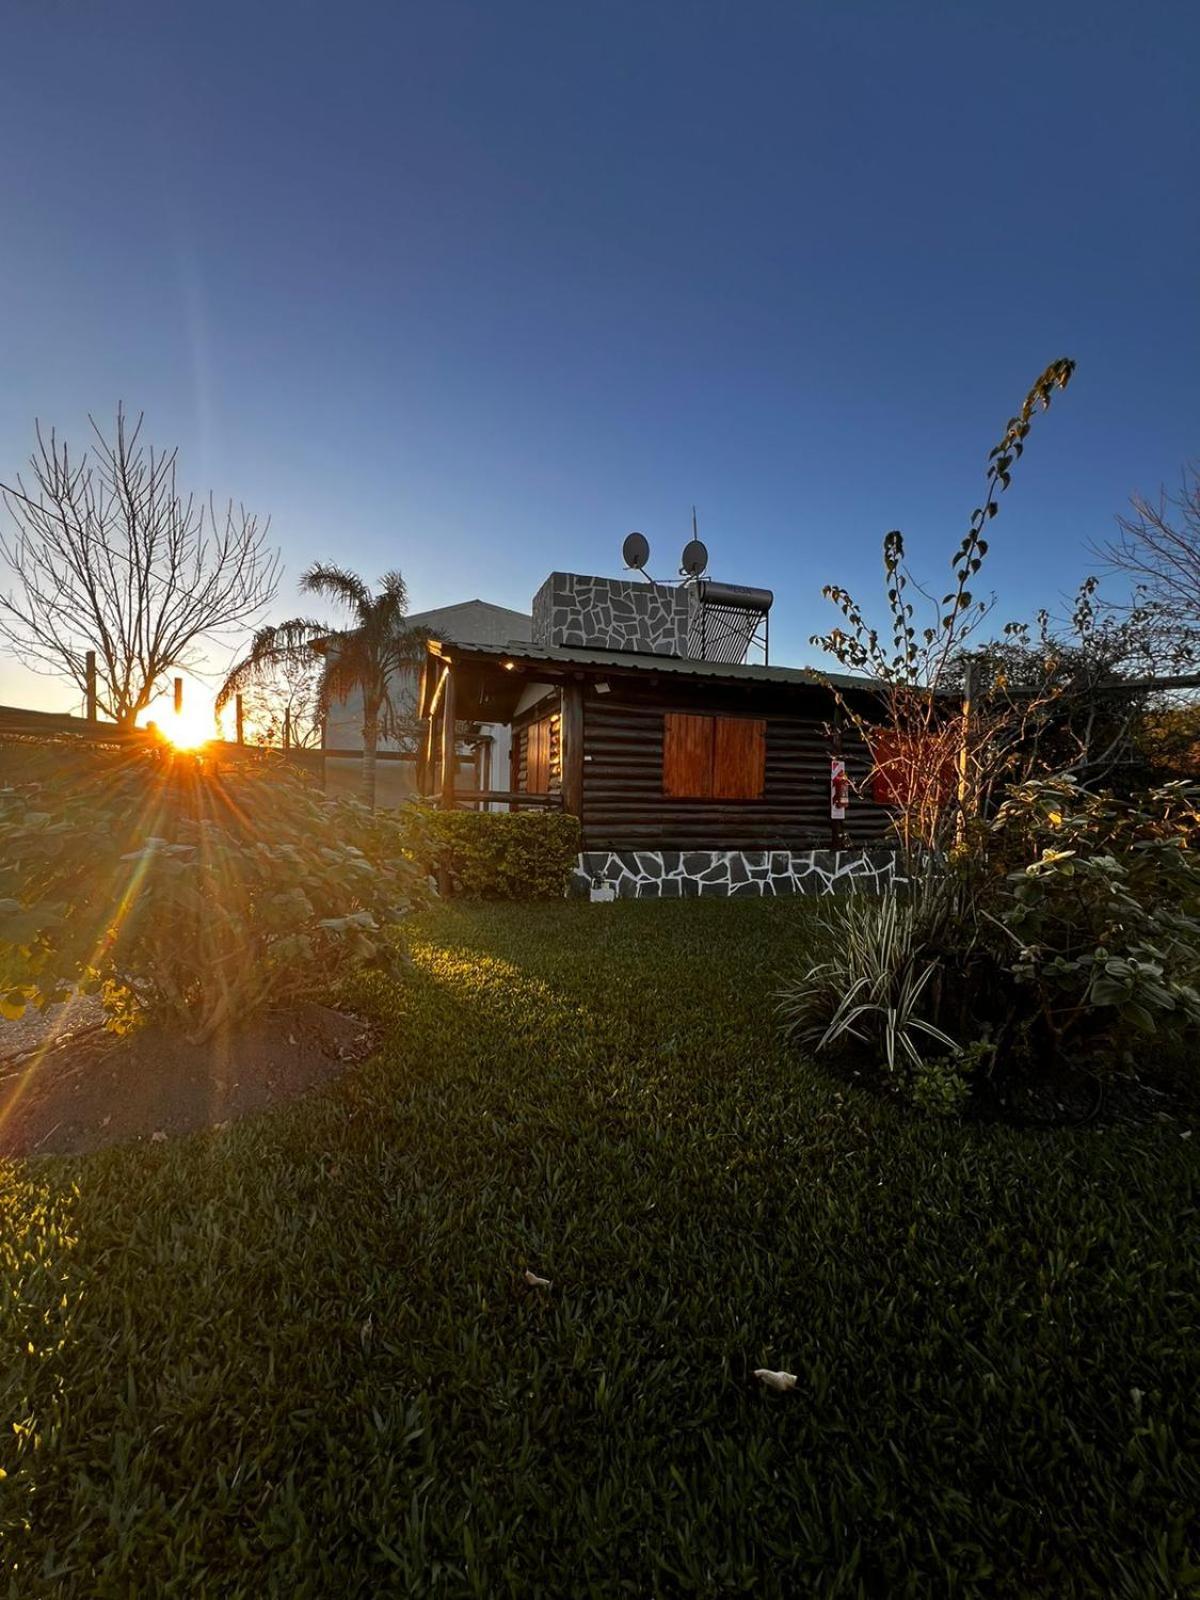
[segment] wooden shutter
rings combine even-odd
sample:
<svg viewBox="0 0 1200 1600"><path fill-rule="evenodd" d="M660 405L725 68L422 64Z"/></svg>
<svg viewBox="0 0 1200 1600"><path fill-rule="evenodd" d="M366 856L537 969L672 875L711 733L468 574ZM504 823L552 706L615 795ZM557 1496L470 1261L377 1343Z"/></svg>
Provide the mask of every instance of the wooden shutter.
<svg viewBox="0 0 1200 1600"><path fill-rule="evenodd" d="M738 718L714 718L712 797L716 798L750 800L761 798L764 791L766 724L762 719Z"/></svg>
<svg viewBox="0 0 1200 1600"><path fill-rule="evenodd" d="M527 732L526 778L526 793L547 793L549 788L550 768L550 725L548 719L542 719L529 725Z"/></svg>
<svg viewBox="0 0 1200 1600"><path fill-rule="evenodd" d="M665 796L679 798L708 798L712 793L712 774L713 718L705 716L666 712L664 717L663 750L663 791Z"/></svg>

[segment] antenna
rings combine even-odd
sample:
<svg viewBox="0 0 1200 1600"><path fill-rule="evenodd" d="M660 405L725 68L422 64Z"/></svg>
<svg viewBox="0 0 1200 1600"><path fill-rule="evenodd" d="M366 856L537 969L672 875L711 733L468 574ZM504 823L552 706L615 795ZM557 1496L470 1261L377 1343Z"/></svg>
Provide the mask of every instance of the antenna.
<svg viewBox="0 0 1200 1600"><path fill-rule="evenodd" d="M627 535L622 545L622 555L626 567L638 570L643 570L649 558L650 551L648 542L642 533L635 531Z"/></svg>

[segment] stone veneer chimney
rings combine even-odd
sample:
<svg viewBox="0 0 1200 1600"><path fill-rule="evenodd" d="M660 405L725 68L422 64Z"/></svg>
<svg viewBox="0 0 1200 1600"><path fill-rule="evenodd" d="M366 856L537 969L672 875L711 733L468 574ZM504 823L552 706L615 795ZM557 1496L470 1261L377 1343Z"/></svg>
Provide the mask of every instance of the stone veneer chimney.
<svg viewBox="0 0 1200 1600"><path fill-rule="evenodd" d="M686 657L689 653L689 591L678 587L554 571L532 599L533 641L544 645L587 648Z"/></svg>

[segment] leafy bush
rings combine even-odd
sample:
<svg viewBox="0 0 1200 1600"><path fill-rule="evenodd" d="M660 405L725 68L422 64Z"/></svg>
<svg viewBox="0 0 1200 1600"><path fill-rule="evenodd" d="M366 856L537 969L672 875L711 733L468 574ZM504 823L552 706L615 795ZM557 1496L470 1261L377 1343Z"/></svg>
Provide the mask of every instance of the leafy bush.
<svg viewBox="0 0 1200 1600"><path fill-rule="evenodd" d="M866 1069L886 1068L888 1080L928 1105L964 1098L971 1041L987 1041L977 1061L992 1082L1015 1070L1051 1078L1062 1066L1104 1072L1135 1063L1138 1044L1153 1035L1158 1062L1169 1061L1200 1024L1200 791L1177 782L1132 801L1083 791L1067 779L1031 782L1015 789L971 851L958 852L941 873L922 874L903 897L835 902L828 928L829 954L786 989L781 1002L791 1035L814 1050L849 1049ZM949 1062L935 1068L930 1040L950 1050ZM945 1072L953 1070L965 1086L946 1093Z"/></svg>
<svg viewBox="0 0 1200 1600"><path fill-rule="evenodd" d="M196 1041L258 1009L319 992L341 975L363 964L393 962L394 949L382 932L423 898L422 880L393 833L388 842L363 807L349 799L328 805L317 790L273 764L251 764L221 774L201 759L161 752L114 760L99 757L73 779L0 791L0 975L6 985L0 1007L7 1017L63 999L72 987L103 994L111 1024L119 1029L139 1020L170 1021Z"/></svg>
<svg viewBox="0 0 1200 1600"><path fill-rule="evenodd" d="M407 845L433 876L447 876L453 892L472 898L498 900L542 900L563 898L569 875L580 850L579 819L559 812L521 812L499 813L437 810L425 805L414 805L404 814L403 825Z"/></svg>
<svg viewBox="0 0 1200 1600"><path fill-rule="evenodd" d="M1153 1034L1170 1045L1200 1026L1200 864L1195 847L1200 838L1200 790L1175 782L1134 801L1083 792L1066 779L1026 783L1002 805L993 830L1010 855L1015 844L1027 861L991 887L982 904L992 928L1008 938L997 946L997 957L1019 985L1026 1028L1037 1043L1061 1055L1113 1062L1128 1054L1138 1034Z"/></svg>

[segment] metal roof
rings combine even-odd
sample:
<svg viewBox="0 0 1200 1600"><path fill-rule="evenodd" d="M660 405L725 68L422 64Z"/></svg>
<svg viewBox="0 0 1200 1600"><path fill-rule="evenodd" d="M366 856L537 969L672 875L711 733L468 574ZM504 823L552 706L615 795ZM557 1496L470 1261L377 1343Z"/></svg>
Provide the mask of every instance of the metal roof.
<svg viewBox="0 0 1200 1600"><path fill-rule="evenodd" d="M663 674L748 684L757 683L819 688L831 685L844 690L878 691L886 687L877 680L813 669L712 661L646 653L553 646L514 640L504 646L464 644L431 640L430 649L434 655L451 659L509 661L522 665L589 668L638 673Z"/></svg>

